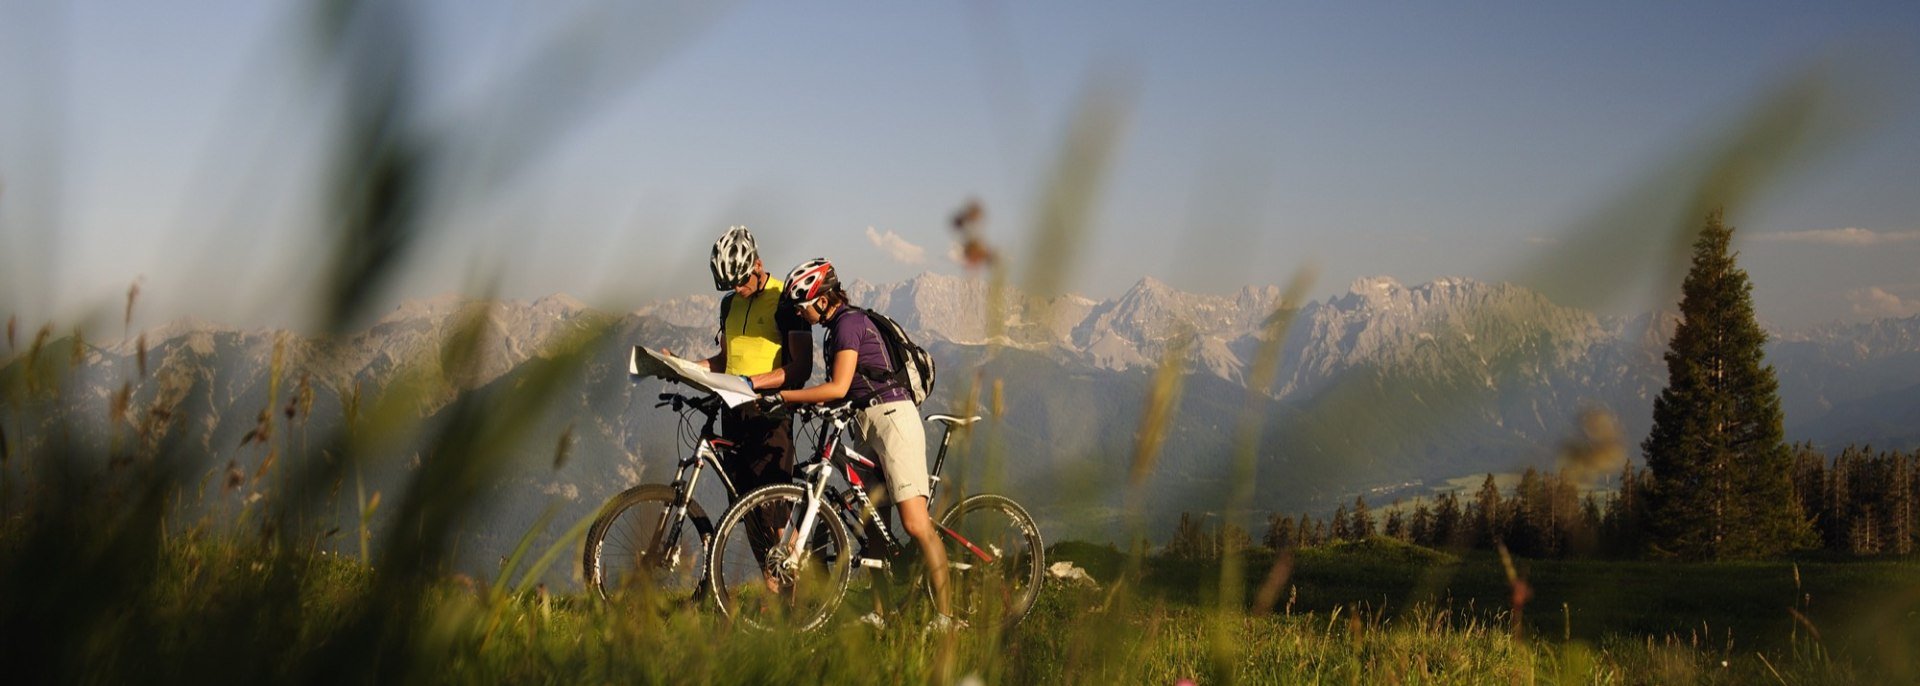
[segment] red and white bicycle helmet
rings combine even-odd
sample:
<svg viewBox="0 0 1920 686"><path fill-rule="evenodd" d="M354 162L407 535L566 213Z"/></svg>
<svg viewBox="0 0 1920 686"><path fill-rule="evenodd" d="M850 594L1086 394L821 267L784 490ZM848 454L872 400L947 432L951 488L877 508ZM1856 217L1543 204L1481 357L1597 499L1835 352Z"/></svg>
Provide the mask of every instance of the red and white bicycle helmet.
<svg viewBox="0 0 1920 686"><path fill-rule="evenodd" d="M826 258L816 258L805 262L791 270L785 282L783 296L788 302L801 303L815 299L841 285L832 264Z"/></svg>

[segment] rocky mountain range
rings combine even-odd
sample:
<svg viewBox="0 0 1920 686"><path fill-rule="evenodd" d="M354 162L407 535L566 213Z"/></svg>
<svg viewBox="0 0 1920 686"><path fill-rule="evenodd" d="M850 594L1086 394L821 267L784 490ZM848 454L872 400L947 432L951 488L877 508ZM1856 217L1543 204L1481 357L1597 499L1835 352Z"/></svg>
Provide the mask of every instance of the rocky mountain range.
<svg viewBox="0 0 1920 686"><path fill-rule="evenodd" d="M850 283L850 298L897 319L936 355L943 373L929 410L964 406L967 393L994 416L954 466L956 480L1011 493L1057 531L1110 536L1124 506L1143 508L1151 523L1224 507L1238 454L1253 460L1256 511L1320 511L1361 492L1409 493L1456 476L1557 465L1596 410L1617 418L1625 454L1635 456L1666 373L1661 357L1674 323L1670 317L1607 318L1562 306L1522 287L1454 278L1410 286L1385 278L1359 280L1344 294L1294 310L1267 393L1252 392L1249 376L1282 296L1276 287L1249 287L1231 295L1187 294L1149 278L1110 300L997 293L979 280L927 274L896 284ZM665 478L680 450L673 414L651 407L660 384L626 379L625 352L633 343L696 353L710 351L717 298L703 295L656 302L625 314L603 313L558 294L530 302L474 302L451 296L406 303L360 334L324 345L284 332L185 321L147 332L144 357L134 341L47 345L48 350L76 350L57 405L16 412L9 422L39 422L42 434L58 424L103 456L116 439L116 426L161 406L189 418L183 425L210 474L259 472L269 452L244 438L263 413L305 392L308 411L287 433L322 435L342 426L347 406L368 406L392 388L416 388L406 412L432 427L462 393L510 394L548 369L557 343L585 344L587 364L563 372L565 382L515 449L522 457L489 497L490 523L476 526L467 554L483 567L553 504L571 522L626 485ZM1920 317L1777 333L1767 353L1779 376L1790 438L1835 450L1850 441L1894 449L1920 448ZM1170 350L1190 351L1176 362L1190 370L1149 479L1136 488L1127 480L1154 377ZM369 461L363 488L391 493L403 488L419 460L418 447L382 446L385 459ZM477 334L476 363L452 369L442 364L455 331ZM0 371L8 388L26 374L23 351L13 351ZM570 444L569 459L555 460L556 440ZM16 424L8 436L35 435Z"/></svg>

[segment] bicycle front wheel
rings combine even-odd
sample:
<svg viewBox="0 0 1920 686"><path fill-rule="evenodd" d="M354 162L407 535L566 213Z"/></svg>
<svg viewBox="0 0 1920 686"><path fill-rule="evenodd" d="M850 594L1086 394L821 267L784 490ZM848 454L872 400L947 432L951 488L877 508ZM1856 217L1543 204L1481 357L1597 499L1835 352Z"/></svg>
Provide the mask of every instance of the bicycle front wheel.
<svg viewBox="0 0 1920 686"><path fill-rule="evenodd" d="M583 555L583 570L587 584L601 599L610 599L624 591L646 594L660 593L672 598L695 598L704 579L702 564L713 529L702 507L689 497L685 513L674 512L675 490L666 484L645 484L623 491L608 502L589 529Z"/></svg>
<svg viewBox="0 0 1920 686"><path fill-rule="evenodd" d="M824 625L841 603L849 580L854 556L848 545L850 537L845 525L830 508L819 507L809 536L802 542L797 535L809 505L806 491L797 485L781 484L762 487L746 495L724 515L715 534L707 580L722 613L739 622L758 629L810 631Z"/></svg>
<svg viewBox="0 0 1920 686"><path fill-rule="evenodd" d="M1039 530L1030 515L1016 502L999 495L983 494L963 499L943 516L939 525L939 535L946 548L951 609L954 615L976 626L1012 626L1022 620L1034 605L1042 584L1044 569L1044 549Z"/></svg>

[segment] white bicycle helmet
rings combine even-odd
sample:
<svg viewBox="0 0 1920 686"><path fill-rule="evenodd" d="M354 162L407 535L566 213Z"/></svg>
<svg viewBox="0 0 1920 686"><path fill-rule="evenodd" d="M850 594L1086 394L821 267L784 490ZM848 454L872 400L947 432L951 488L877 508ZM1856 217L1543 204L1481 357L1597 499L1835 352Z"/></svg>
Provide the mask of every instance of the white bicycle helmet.
<svg viewBox="0 0 1920 686"><path fill-rule="evenodd" d="M812 300L832 290L840 284L832 264L826 258L815 258L795 267L789 274L785 282L783 298L790 302L800 303Z"/></svg>
<svg viewBox="0 0 1920 686"><path fill-rule="evenodd" d="M714 244L710 264L716 290L730 290L745 282L752 275L754 263L759 259L755 240L745 226L733 226Z"/></svg>

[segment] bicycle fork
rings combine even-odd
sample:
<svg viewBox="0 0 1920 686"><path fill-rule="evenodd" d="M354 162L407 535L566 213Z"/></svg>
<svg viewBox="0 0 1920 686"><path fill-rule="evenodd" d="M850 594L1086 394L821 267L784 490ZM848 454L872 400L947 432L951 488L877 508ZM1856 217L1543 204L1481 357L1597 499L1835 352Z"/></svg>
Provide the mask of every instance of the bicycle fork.
<svg viewBox="0 0 1920 686"><path fill-rule="evenodd" d="M672 486L675 491L674 500L662 515L659 525L665 531L656 531L651 540L657 541L661 547L661 551L648 551L654 555L667 554L671 558L664 561L668 569L676 569L680 561L679 557L681 550L677 540L685 527L678 525L690 516L690 507L695 489L709 460L718 465L718 455L709 443L702 442L693 455L680 461ZM726 481L725 474L721 472L721 478Z"/></svg>

